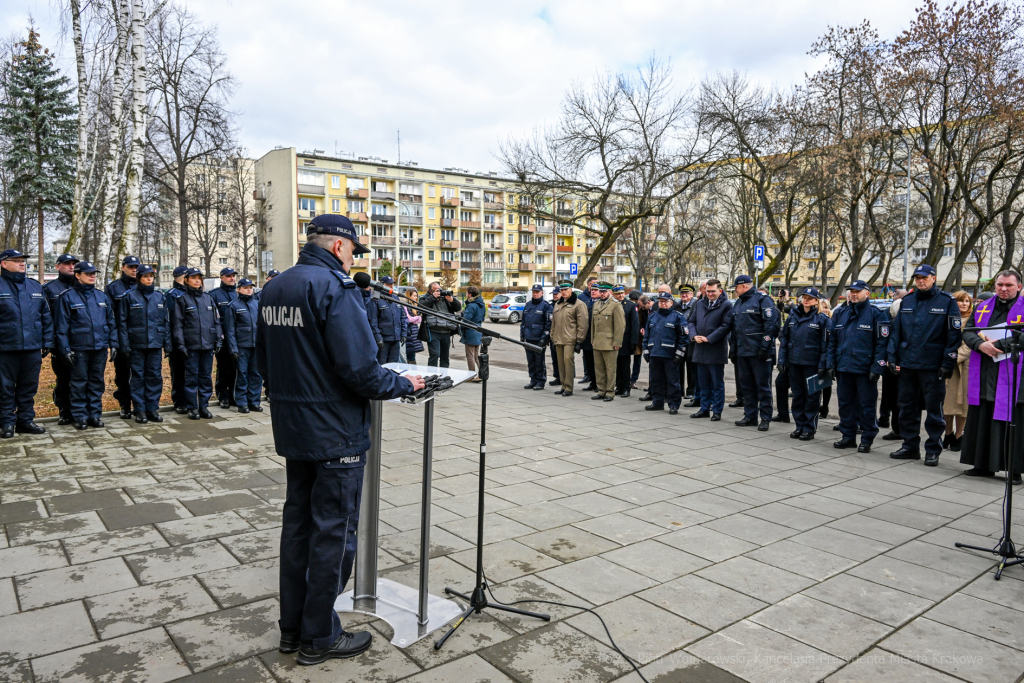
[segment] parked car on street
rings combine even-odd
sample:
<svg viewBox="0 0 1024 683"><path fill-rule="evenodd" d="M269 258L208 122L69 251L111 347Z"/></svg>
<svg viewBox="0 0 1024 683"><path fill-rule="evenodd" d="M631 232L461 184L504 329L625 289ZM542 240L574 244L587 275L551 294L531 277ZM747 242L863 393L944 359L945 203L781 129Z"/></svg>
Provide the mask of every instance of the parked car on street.
<svg viewBox="0 0 1024 683"><path fill-rule="evenodd" d="M498 294L492 299L487 312L490 321L496 323L502 321L514 324L519 323L522 318L522 313L528 298L528 293L522 292L511 292L504 294Z"/></svg>

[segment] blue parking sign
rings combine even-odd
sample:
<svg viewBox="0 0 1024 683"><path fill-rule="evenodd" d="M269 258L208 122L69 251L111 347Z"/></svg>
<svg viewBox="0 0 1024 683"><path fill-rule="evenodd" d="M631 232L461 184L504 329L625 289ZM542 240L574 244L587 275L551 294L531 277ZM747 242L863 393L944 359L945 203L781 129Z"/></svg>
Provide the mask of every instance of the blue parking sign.
<svg viewBox="0 0 1024 683"><path fill-rule="evenodd" d="M574 263L570 263L569 266L569 272L571 276L577 276L578 274L578 264Z"/></svg>
<svg viewBox="0 0 1024 683"><path fill-rule="evenodd" d="M764 261L764 257L765 251L763 245L755 245L754 250L754 260L760 262Z"/></svg>

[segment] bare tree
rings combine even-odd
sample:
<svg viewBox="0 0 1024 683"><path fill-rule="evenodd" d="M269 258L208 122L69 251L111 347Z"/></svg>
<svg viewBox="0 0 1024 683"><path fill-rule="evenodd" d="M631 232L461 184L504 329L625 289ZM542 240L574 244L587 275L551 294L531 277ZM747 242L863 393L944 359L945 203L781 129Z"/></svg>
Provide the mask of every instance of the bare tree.
<svg viewBox="0 0 1024 683"><path fill-rule="evenodd" d="M239 269L246 278L259 271L259 254L260 236L257 209L254 164L253 160L247 157L245 149L237 149L226 161L227 184L224 192L226 196L223 205L227 215L227 220L241 257Z"/></svg>
<svg viewBox="0 0 1024 683"><path fill-rule="evenodd" d="M222 222L226 217L224 203L220 196L220 185L217 181L220 162L209 158L202 166L193 165L187 189L189 223L188 232L194 252L203 262L206 277L212 277L213 270L212 263L222 235Z"/></svg>

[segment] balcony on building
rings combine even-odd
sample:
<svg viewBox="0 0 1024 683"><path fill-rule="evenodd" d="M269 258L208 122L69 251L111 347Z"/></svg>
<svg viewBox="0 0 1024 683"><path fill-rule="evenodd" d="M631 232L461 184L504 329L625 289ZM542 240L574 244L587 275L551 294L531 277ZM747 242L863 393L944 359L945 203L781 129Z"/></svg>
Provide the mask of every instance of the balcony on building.
<svg viewBox="0 0 1024 683"><path fill-rule="evenodd" d="M478 241L464 241L460 240L461 248L465 250L480 250L482 246L482 243Z"/></svg>
<svg viewBox="0 0 1024 683"><path fill-rule="evenodd" d="M523 262L518 263L519 271L533 271L537 269L538 264Z"/></svg>
<svg viewBox="0 0 1024 683"><path fill-rule="evenodd" d="M456 219L452 219L443 218L441 221L441 227L450 227L457 228L461 226L461 222Z"/></svg>
<svg viewBox="0 0 1024 683"><path fill-rule="evenodd" d="M371 241L371 236L366 234L362 234L358 236L359 243L365 246L369 245Z"/></svg>
<svg viewBox="0 0 1024 683"><path fill-rule="evenodd" d="M299 218L304 219L309 219L317 217L317 212L314 210L299 209L297 213Z"/></svg>
<svg viewBox="0 0 1024 683"><path fill-rule="evenodd" d="M362 212L358 213L349 212L345 214L351 221L356 222L367 222L368 218L366 213Z"/></svg>
<svg viewBox="0 0 1024 683"><path fill-rule="evenodd" d="M399 193L399 200L404 202L415 203L422 203L423 199L422 195L415 194Z"/></svg>
<svg viewBox="0 0 1024 683"><path fill-rule="evenodd" d="M423 246L423 239L421 238L416 239L408 238L400 238L399 244L402 246Z"/></svg>
<svg viewBox="0 0 1024 683"><path fill-rule="evenodd" d="M399 223L403 225L423 225L423 216L405 215L399 215Z"/></svg>
<svg viewBox="0 0 1024 683"><path fill-rule="evenodd" d="M537 247L535 244L521 244L519 247L519 251L528 252L532 252L536 251Z"/></svg>
<svg viewBox="0 0 1024 683"><path fill-rule="evenodd" d="M346 196L349 198L360 198L365 199L369 198L369 190L364 188L363 189L355 188L346 188Z"/></svg>
<svg viewBox="0 0 1024 683"><path fill-rule="evenodd" d="M421 260L401 260L400 265L404 268L408 269L412 269L423 268L424 262Z"/></svg>
<svg viewBox="0 0 1024 683"><path fill-rule="evenodd" d="M474 209L479 209L481 205L481 201L476 199L461 199L460 204L462 207Z"/></svg>
<svg viewBox="0 0 1024 683"><path fill-rule="evenodd" d="M459 249L462 243L458 240L441 240L441 249Z"/></svg>
<svg viewBox="0 0 1024 683"><path fill-rule="evenodd" d="M483 222L482 229L486 231L504 231L504 223L500 222Z"/></svg>
<svg viewBox="0 0 1024 683"><path fill-rule="evenodd" d="M574 247L570 245L556 245L556 251L560 253L573 253Z"/></svg>
<svg viewBox="0 0 1024 683"><path fill-rule="evenodd" d="M386 214L377 214L375 213L370 216L372 221L374 222L395 223L395 216Z"/></svg>
<svg viewBox="0 0 1024 683"><path fill-rule="evenodd" d="M519 232L528 233L534 233L537 231L537 227L532 224L528 225L519 225L518 228Z"/></svg>
<svg viewBox="0 0 1024 683"><path fill-rule="evenodd" d="M503 202L489 202L485 201L483 204L483 209L486 211L504 211L505 206Z"/></svg>
<svg viewBox="0 0 1024 683"><path fill-rule="evenodd" d="M446 269L460 269L461 266L460 261L441 261L441 268Z"/></svg>
<svg viewBox="0 0 1024 683"><path fill-rule="evenodd" d="M396 243L396 237L376 236L377 235L371 237L373 246L394 246Z"/></svg>
<svg viewBox="0 0 1024 683"><path fill-rule="evenodd" d="M553 227L549 226L542 226L537 228L537 233L546 234L553 234Z"/></svg>
<svg viewBox="0 0 1024 683"><path fill-rule="evenodd" d="M615 267L615 272L620 273L630 273L632 269L627 265L619 265Z"/></svg>
<svg viewBox="0 0 1024 683"><path fill-rule="evenodd" d="M489 251L503 251L503 246L501 243L489 242L486 241L482 243L483 249Z"/></svg>
<svg viewBox="0 0 1024 683"><path fill-rule="evenodd" d="M371 199L378 200L395 201L395 192L389 192L371 191Z"/></svg>
<svg viewBox="0 0 1024 683"><path fill-rule="evenodd" d="M456 207L460 206L460 202L459 198L455 197L443 197L439 200L441 201L441 206L448 207Z"/></svg>
<svg viewBox="0 0 1024 683"><path fill-rule="evenodd" d="M475 269L480 270L484 268L488 264L484 264L480 261L469 261L463 260L459 262L462 270L471 270Z"/></svg>
<svg viewBox="0 0 1024 683"><path fill-rule="evenodd" d="M566 217L571 217L575 215L572 209L557 209L555 213L559 216Z"/></svg>
<svg viewBox="0 0 1024 683"><path fill-rule="evenodd" d="M317 185L297 184L297 193L301 195L317 195L321 196L325 195L325 188L321 185Z"/></svg>
<svg viewBox="0 0 1024 683"><path fill-rule="evenodd" d="M464 228L475 229L481 229L481 223L478 221L460 221L460 227Z"/></svg>

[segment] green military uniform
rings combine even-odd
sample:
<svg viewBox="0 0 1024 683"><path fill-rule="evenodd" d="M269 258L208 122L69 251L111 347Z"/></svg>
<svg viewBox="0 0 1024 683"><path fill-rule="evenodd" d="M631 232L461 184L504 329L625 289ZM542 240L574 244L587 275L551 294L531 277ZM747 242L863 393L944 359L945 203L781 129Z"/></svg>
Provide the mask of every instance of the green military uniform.
<svg viewBox="0 0 1024 683"><path fill-rule="evenodd" d="M614 399L617 369L618 348L622 343L626 325L624 312L621 303L609 296L612 288L612 284L601 282L599 286L603 298L594 302L591 314L590 328L591 340L594 351L596 381L598 392L594 399L603 398L606 402Z"/></svg>

